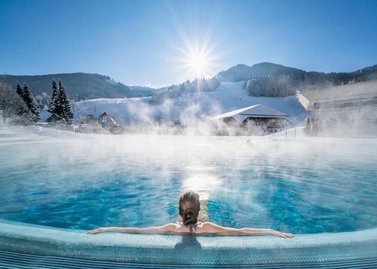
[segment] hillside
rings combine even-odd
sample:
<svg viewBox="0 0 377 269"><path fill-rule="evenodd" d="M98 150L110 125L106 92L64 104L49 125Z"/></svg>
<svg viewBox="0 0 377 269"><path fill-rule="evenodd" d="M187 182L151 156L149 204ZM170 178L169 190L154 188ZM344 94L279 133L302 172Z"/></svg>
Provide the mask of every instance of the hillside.
<svg viewBox="0 0 377 269"><path fill-rule="evenodd" d="M228 69L229 70L219 72L215 77L222 82L234 82L245 81L253 77L275 76L282 75L289 75L302 76L306 73L305 71L277 64L264 62L250 66L242 64L237 65Z"/></svg>
<svg viewBox="0 0 377 269"><path fill-rule="evenodd" d="M346 73L327 73L310 71L310 72L294 68L272 63L265 62L250 66L242 64L239 64L219 73L211 79L187 81L180 84L162 88L158 90L146 87L136 86L127 86L119 82L116 82L107 76L96 74L79 73L26 76L0 75L0 81L8 84L15 90L17 83L27 83L34 96L36 96L38 100L43 99L44 103L48 102L51 91L51 81L61 79L65 86L69 96L76 101L89 99L104 98L141 97L153 96L153 102L158 103L166 99L178 98L184 93L205 92L214 91L224 82L243 82L243 87L250 96L281 97L294 95L297 90L305 90L318 89L329 86L349 84L376 79L377 79L377 65Z"/></svg>
<svg viewBox="0 0 377 269"><path fill-rule="evenodd" d="M160 103L167 99L176 99L185 94L185 93L206 92L216 91L219 86L223 83L233 82L242 83L243 87L250 96L261 97L284 97L296 95L297 90L313 90L320 89L325 87L357 83L377 79L377 65L346 73L337 73L309 72L294 68L272 63L265 62L251 66L239 64L219 73L210 79L187 81L178 85L174 85L160 89L154 92L152 99L154 103Z"/></svg>
<svg viewBox="0 0 377 269"><path fill-rule="evenodd" d="M313 90L325 87L357 83L377 79L377 65L346 73L337 73L309 72L293 68L271 63L260 63L252 66L242 65L237 65L225 71L220 72L216 77L219 81L226 82L230 82L245 81L244 88L248 91L249 95L256 96L279 97L294 95L297 90Z"/></svg>
<svg viewBox="0 0 377 269"><path fill-rule="evenodd" d="M130 97L143 96L147 94L147 90L142 91L138 91L138 89L133 90L129 87L121 83L116 82L107 76L97 74L77 73L71 73L67 74L52 74L46 75L24 76L4 75L0 75L0 81L9 84L15 90L17 83L24 84L22 83L27 83L34 96L40 95L44 92L51 96L51 80L61 80L65 86L69 97L75 100L80 100L98 98L107 98Z"/></svg>
<svg viewBox="0 0 377 269"><path fill-rule="evenodd" d="M75 118L75 122L79 122L81 117L87 115L93 115L97 117L105 112L122 121L128 124L135 125L141 124L143 126L153 125L159 123L173 124L179 123L185 126L193 126L200 125L201 121L225 112L257 104L261 104L272 107L286 114L290 115L290 121L297 124L302 122L306 114L305 110L299 102L296 96L292 96L283 98L259 97L249 96L246 90L242 88L244 82L222 82L215 91L198 92L194 93L190 92L183 93L179 96L165 100L159 103L155 102L153 97L135 98L107 99L98 99L81 101L74 104ZM203 126L199 128L207 128Z"/></svg>
<svg viewBox="0 0 377 269"><path fill-rule="evenodd" d="M286 75L298 79L309 82L312 84L320 84L326 82L340 84L351 81L356 82L364 81L373 79L377 79L377 65L366 67L362 69L347 73L348 72L333 72L329 73L310 71L306 71L273 63L263 62L250 66L242 64L239 64L219 73L215 77L222 82L231 82L246 81L252 78L263 77L276 77Z"/></svg>

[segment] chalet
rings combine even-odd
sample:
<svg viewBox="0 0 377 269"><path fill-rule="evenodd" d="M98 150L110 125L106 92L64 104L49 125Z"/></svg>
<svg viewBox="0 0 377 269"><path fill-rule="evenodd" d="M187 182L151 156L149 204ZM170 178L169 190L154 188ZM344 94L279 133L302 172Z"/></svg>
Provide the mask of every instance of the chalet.
<svg viewBox="0 0 377 269"><path fill-rule="evenodd" d="M124 132L124 128L118 122L105 112L104 112L97 118L94 117L94 115L86 115L81 117L80 120L80 124L78 128L79 133L80 132L93 133L105 133L109 132L115 134L119 134Z"/></svg>
<svg viewBox="0 0 377 269"><path fill-rule="evenodd" d="M226 124L234 127L238 127L245 128L250 130L249 134L266 134L276 132L285 129L289 121L288 119L289 115L272 108L265 105L259 104L239 109L222 114L217 116L212 119L216 120L221 121Z"/></svg>
<svg viewBox="0 0 377 269"><path fill-rule="evenodd" d="M105 112L104 112L99 116L98 120L100 124L101 124L103 128L108 128L108 129L116 127L120 126L119 125L112 117Z"/></svg>

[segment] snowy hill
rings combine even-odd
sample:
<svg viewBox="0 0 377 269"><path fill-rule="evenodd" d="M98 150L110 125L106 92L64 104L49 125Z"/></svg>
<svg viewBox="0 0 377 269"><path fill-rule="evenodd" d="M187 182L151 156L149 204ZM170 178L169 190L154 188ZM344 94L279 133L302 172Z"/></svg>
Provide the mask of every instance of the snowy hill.
<svg viewBox="0 0 377 269"><path fill-rule="evenodd" d="M274 98L275 97L257 97L249 96L246 90L242 88L244 82L223 82L216 90L207 92L184 93L174 98L167 98L157 103L150 97L133 98L95 99L80 101L74 104L75 123L79 121L80 117L91 114L97 117L102 113L106 112L116 118L128 123L137 124L174 123L179 123L190 126L209 117L215 116L225 112L257 104L262 104L271 107L291 116L291 122L300 123L305 116L305 111L295 96Z"/></svg>
<svg viewBox="0 0 377 269"><path fill-rule="evenodd" d="M144 86L129 86L130 89L134 96L141 97L152 96L156 90L156 89Z"/></svg>
<svg viewBox="0 0 377 269"><path fill-rule="evenodd" d="M108 76L96 74L80 73L70 73L64 74L59 74L40 75L26 76L0 75L0 81L10 85L11 89L16 89L17 82L22 84L27 83L34 96L42 95L44 93L50 95L52 91L51 86L52 80L61 80L65 86L69 97L75 100L81 100L97 98L108 98L127 97L131 97L151 95L151 89L146 87L130 87L115 81Z"/></svg>
<svg viewBox="0 0 377 269"><path fill-rule="evenodd" d="M203 91L208 91L213 90L219 86L220 82L245 82L245 87L248 88L250 95L259 96L280 96L278 95L259 91L254 84L257 83L263 89L274 87L282 87L282 80L287 87L294 90L285 95L294 94L296 89L315 89L330 85L340 85L377 79L377 65L368 67L348 73L335 73L309 72L302 70L277 64L264 62L250 66L242 64L236 65L226 70L220 72L212 78L202 82ZM180 91L185 90L191 90L192 86L196 84L196 81L186 81L179 85L173 85L159 89L141 86L128 86L115 81L108 76L98 74L78 73L62 73L58 74L38 75L0 75L0 82L7 84L15 91L17 83L27 83L34 96L38 96L42 99L51 94L51 80L62 80L65 87L70 98L76 100L84 100L98 98L108 98L141 97L152 96L164 91L176 88Z"/></svg>
<svg viewBox="0 0 377 269"><path fill-rule="evenodd" d="M252 66L245 65L243 64L239 64L219 73L216 77L218 80L223 81L232 82L245 81L253 77L265 77L269 76L290 75L295 75L302 76L306 73L305 71L272 63L264 62L262 63L255 64Z"/></svg>

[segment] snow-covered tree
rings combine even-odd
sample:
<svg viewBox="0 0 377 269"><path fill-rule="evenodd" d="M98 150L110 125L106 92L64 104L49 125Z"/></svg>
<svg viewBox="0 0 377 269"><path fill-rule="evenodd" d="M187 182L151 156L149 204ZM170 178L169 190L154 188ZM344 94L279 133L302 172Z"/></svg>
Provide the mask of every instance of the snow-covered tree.
<svg viewBox="0 0 377 269"><path fill-rule="evenodd" d="M73 118L73 114L70 102L67 96L64 85L63 84L60 80L59 83L59 100L62 106L62 113L61 115L64 120L68 123L71 123Z"/></svg>
<svg viewBox="0 0 377 269"><path fill-rule="evenodd" d="M21 98L22 96L23 91L21 86L18 82L16 89L16 92Z"/></svg>
<svg viewBox="0 0 377 269"><path fill-rule="evenodd" d="M0 114L4 123L6 122L26 124L30 123L33 118L32 114L23 101L21 97L16 94L12 91L11 91L9 86L3 83L0 83Z"/></svg>
<svg viewBox="0 0 377 269"><path fill-rule="evenodd" d="M34 116L34 121L38 121L39 119L39 112L32 94L27 84L25 83L23 88L21 97L30 111L35 117ZM17 88L17 92L18 94L18 90Z"/></svg>
<svg viewBox="0 0 377 269"><path fill-rule="evenodd" d="M55 109L57 102L58 97L58 93L57 84L55 80L52 80L52 95L51 100L48 107L48 112L52 113L50 114L55 114Z"/></svg>
<svg viewBox="0 0 377 269"><path fill-rule="evenodd" d="M51 100L48 111L52 114L47 120L49 122L63 121L69 125L72 121L73 117L73 113L71 107L70 102L67 96L63 83L59 80L58 88L56 83L53 79L52 84L53 91Z"/></svg>
<svg viewBox="0 0 377 269"><path fill-rule="evenodd" d="M279 76L267 76L255 77L251 78L246 82L245 87L248 91L250 95L255 96L278 97L285 97L290 95L294 95L298 86L298 81L293 79L288 75L281 75Z"/></svg>

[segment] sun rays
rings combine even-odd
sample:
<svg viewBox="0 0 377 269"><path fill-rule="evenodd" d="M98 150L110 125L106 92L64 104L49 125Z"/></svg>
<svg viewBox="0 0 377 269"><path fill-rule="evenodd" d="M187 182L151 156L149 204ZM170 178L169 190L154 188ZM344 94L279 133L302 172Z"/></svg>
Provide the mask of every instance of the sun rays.
<svg viewBox="0 0 377 269"><path fill-rule="evenodd" d="M190 75L191 76L195 76L193 77L200 78L205 77L209 75L211 71L210 68L211 62L211 58L207 49L203 47L195 47L189 46L185 52L184 54L183 63L184 67Z"/></svg>
<svg viewBox="0 0 377 269"><path fill-rule="evenodd" d="M185 39L183 46L179 48L179 56L177 56L175 60L176 60L178 68L183 71L185 78L192 80L197 78L201 79L204 78L208 78L214 75L218 62L220 54L215 52L214 45L210 46L208 41L200 42L193 42Z"/></svg>

